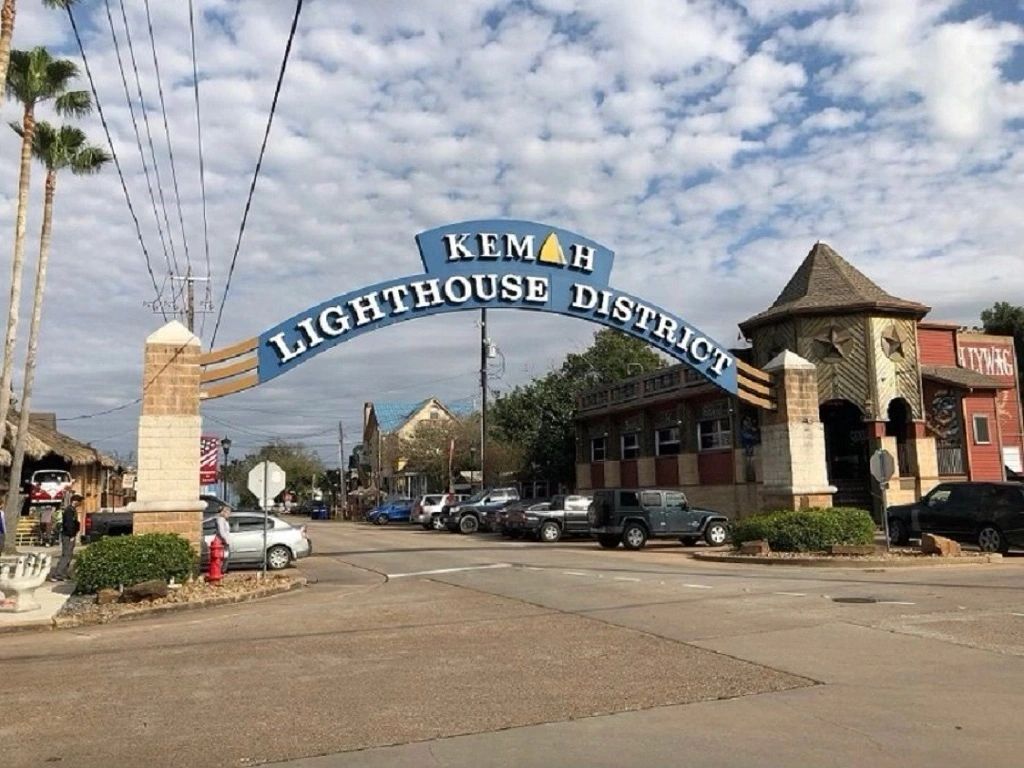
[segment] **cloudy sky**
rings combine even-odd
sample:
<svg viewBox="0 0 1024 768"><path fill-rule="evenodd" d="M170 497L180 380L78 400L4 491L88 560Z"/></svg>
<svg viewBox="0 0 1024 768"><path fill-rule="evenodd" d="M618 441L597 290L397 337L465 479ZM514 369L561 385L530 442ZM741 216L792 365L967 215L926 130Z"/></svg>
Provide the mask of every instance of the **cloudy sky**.
<svg viewBox="0 0 1024 768"><path fill-rule="evenodd" d="M933 318L971 324L996 300L1024 301L1024 150L1024 6L1017 0L683 0L376 1L307 0L217 341L219 345L252 336L318 301L385 279L420 272L414 233L448 222L497 216L545 221L587 235L617 252L613 285L667 307L728 344L737 340L736 323L769 305L816 239L825 241L891 293L931 305ZM143 339L162 323L149 307L154 290L113 168L96 177L60 179L35 408L70 418L118 406L139 396ZM262 387L204 406L205 431L230 436L241 454L271 436L301 438L335 462L337 421L344 421L349 448L358 437L363 401L473 397L479 333L469 313L397 325L354 340ZM294 7L286 0L195 0L213 302L219 304ZM186 234L179 228L143 2L125 1L178 262L206 272L187 2L150 1ZM104 0L80 0L76 15L158 283L168 271L126 102ZM506 358L497 390L525 381L586 345L595 327L555 316L496 311L490 333ZM18 7L15 48L42 46L79 61L66 15L23 1ZM134 450L137 405L107 415L61 422L67 432L124 456ZM3 275L9 275L19 139L10 131L0 134L0 225L4 234ZM42 174L35 169L28 253L37 249ZM132 92L136 92L118 0L109 0ZM97 144L105 141L97 116L81 121ZM5 103L4 119L20 119L20 107ZM133 104L148 155L142 109ZM200 332L209 346L214 315Z"/></svg>

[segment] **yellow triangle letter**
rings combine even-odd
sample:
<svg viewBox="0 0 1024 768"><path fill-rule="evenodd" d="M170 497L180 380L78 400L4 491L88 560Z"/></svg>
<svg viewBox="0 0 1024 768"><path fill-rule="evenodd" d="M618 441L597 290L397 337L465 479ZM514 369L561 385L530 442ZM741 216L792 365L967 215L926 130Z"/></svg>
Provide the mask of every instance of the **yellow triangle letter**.
<svg viewBox="0 0 1024 768"><path fill-rule="evenodd" d="M558 239L555 233L551 232L545 239L541 247L538 261L563 266L567 263Z"/></svg>

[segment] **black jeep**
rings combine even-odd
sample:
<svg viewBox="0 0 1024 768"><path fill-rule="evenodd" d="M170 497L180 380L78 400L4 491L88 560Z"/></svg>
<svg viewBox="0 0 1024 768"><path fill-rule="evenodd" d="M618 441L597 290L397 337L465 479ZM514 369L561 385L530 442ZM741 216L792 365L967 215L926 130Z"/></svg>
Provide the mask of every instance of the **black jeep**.
<svg viewBox="0 0 1024 768"><path fill-rule="evenodd" d="M681 491L653 489L609 489L595 491L588 513L591 532L603 548L615 548L621 542L626 549L642 549L649 538L678 538L685 546L692 546L702 537L709 546L725 545L728 533L728 519L722 514L690 505Z"/></svg>

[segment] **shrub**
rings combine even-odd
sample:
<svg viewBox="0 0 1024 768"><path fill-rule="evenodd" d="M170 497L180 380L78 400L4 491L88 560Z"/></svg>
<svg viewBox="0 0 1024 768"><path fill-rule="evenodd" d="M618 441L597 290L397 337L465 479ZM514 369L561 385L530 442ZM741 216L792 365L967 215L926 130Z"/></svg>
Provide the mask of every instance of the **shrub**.
<svg viewBox="0 0 1024 768"><path fill-rule="evenodd" d="M790 510L769 512L755 515L732 524L732 540L738 544L745 541L766 540L772 550L794 552L822 551L831 545L871 545L874 539L875 526L870 514L864 510L852 508L815 508L795 511Z"/></svg>
<svg viewBox="0 0 1024 768"><path fill-rule="evenodd" d="M172 579L183 580L196 573L197 555L186 540L174 534L152 533L136 536L122 536L103 539L90 545L75 557L74 575L77 593L91 593L103 588L114 588L132 585L146 580L159 579L166 581Z"/></svg>

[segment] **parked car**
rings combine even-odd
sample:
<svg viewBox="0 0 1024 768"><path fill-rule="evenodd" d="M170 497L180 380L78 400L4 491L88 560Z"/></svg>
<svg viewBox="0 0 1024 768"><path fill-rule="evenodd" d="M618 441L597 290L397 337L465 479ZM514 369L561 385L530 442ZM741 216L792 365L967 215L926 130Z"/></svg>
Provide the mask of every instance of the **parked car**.
<svg viewBox="0 0 1024 768"><path fill-rule="evenodd" d="M728 538L728 518L723 514L690 505L682 491L651 489L596 490L587 515L591 532L603 548L615 548L621 543L625 548L636 550L643 548L649 538L677 538L686 546L692 545L702 538L711 546L722 546Z"/></svg>
<svg viewBox="0 0 1024 768"><path fill-rule="evenodd" d="M559 495L553 497L549 503L537 504L510 513L507 525L510 531L516 531L520 535L532 536L543 542L550 543L556 542L565 536L590 536L588 513L592 497L585 495Z"/></svg>
<svg viewBox="0 0 1024 768"><path fill-rule="evenodd" d="M524 528L522 524L522 519L526 511L533 509L547 509L551 503L545 499L530 499L511 502L503 507L496 513L495 524L495 530L503 536L510 538L520 538L524 532Z"/></svg>
<svg viewBox="0 0 1024 768"><path fill-rule="evenodd" d="M453 505L468 498L466 494L442 493L438 494L429 494L422 497L413 506L409 522L421 524L426 530L435 529L439 530L444 527L440 523L440 517L446 505Z"/></svg>
<svg viewBox="0 0 1024 768"><path fill-rule="evenodd" d="M33 471L28 482L28 493L31 505L39 505L58 506L64 504L64 494L72 489L72 478L69 472L64 470L47 469Z"/></svg>
<svg viewBox="0 0 1024 768"><path fill-rule="evenodd" d="M264 521L266 521L266 556L267 568L271 570L283 569L296 560L311 555L312 545L307 535L306 526L295 526L272 514L268 515L256 510L240 510L232 512L228 519L230 530L228 544L230 554L229 567L246 564L262 564L264 559ZM208 560L208 547L216 532L216 515L204 517L202 528L202 561L204 565Z"/></svg>
<svg viewBox="0 0 1024 768"><path fill-rule="evenodd" d="M109 536L130 535L133 531L133 513L124 508L107 508L94 513L86 513L80 536L82 543L90 543ZM204 518L215 516L227 503L214 495L201 495L200 500L206 504L203 514Z"/></svg>
<svg viewBox="0 0 1024 768"><path fill-rule="evenodd" d="M369 511L366 516L367 521L379 525L385 525L391 522L409 522L411 512L414 502L412 498L397 498L385 502Z"/></svg>
<svg viewBox="0 0 1024 768"><path fill-rule="evenodd" d="M441 516L448 531L466 534L474 533L479 530L488 531L494 522L485 515L489 511L495 511L511 502L520 500L518 491L515 487L489 489L479 492L468 499L453 505L446 506Z"/></svg>
<svg viewBox="0 0 1024 768"><path fill-rule="evenodd" d="M890 506L887 510L890 541L898 545L906 544L910 538L926 532L941 535L961 542L978 544L982 551L1004 553L1011 547L1024 547L1024 483L1012 482L961 482L939 484L916 503Z"/></svg>

